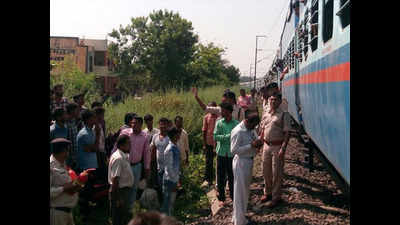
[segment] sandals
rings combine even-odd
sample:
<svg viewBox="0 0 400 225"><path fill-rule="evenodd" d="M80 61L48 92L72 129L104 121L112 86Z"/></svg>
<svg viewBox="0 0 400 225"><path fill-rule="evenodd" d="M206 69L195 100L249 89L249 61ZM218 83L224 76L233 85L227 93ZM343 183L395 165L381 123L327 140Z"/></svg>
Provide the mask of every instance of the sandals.
<svg viewBox="0 0 400 225"><path fill-rule="evenodd" d="M275 199L277 200L272 200L272 201L267 203L266 206L266 207L271 208L275 207L277 204L281 202L281 199Z"/></svg>
<svg viewBox="0 0 400 225"><path fill-rule="evenodd" d="M272 196L270 195L264 195L261 197L261 201L262 203L272 200Z"/></svg>

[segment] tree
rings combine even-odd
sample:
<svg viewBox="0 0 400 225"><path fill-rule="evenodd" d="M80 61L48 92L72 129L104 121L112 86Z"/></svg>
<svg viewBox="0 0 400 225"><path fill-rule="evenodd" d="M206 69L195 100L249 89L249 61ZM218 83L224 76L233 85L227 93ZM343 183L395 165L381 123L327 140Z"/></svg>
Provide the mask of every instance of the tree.
<svg viewBox="0 0 400 225"><path fill-rule="evenodd" d="M234 66L233 65L229 65L224 67L224 72L226 76L227 76L229 80L232 84L236 84L239 83L240 79L240 70Z"/></svg>
<svg viewBox="0 0 400 225"><path fill-rule="evenodd" d="M179 13L174 13L167 10L164 11L154 11L147 17L139 17L131 19L131 24L124 27L120 26L119 30L114 30L110 33L110 37L115 38L116 42L110 45L109 52L118 72L131 75L149 70L151 75L151 83L161 87L164 91L168 88L177 87L182 84L188 74L186 69L188 64L192 61L195 50L195 45L198 41L198 36L194 34L192 24L188 21L180 17Z"/></svg>
<svg viewBox="0 0 400 225"><path fill-rule="evenodd" d="M192 74L192 83L198 86L204 87L207 86L219 84L230 85L237 83L235 75L239 74L239 70L232 66L226 66L230 63L226 60L222 59L222 55L226 52L224 49L216 46L212 42L206 45L201 44L201 43L197 45L197 51L195 52L194 61L190 65L190 70L189 70Z"/></svg>

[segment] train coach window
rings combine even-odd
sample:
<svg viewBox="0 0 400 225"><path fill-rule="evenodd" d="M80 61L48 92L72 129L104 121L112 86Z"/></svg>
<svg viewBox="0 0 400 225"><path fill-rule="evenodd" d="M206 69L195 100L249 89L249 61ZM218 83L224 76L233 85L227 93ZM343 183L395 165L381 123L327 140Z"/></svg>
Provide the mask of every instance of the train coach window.
<svg viewBox="0 0 400 225"><path fill-rule="evenodd" d="M313 0L312 3L311 9L310 28L311 38L310 42L312 51L314 51L317 49L318 45L318 0Z"/></svg>
<svg viewBox="0 0 400 225"><path fill-rule="evenodd" d="M340 17L342 28L344 28L350 24L350 0L340 0L340 8L337 13L336 15L338 15Z"/></svg>
<svg viewBox="0 0 400 225"><path fill-rule="evenodd" d="M294 44L293 39L290 44L290 45L289 49L290 48L289 55L290 67L288 68L293 69L294 67L294 53L293 55L294 49Z"/></svg>
<svg viewBox="0 0 400 225"><path fill-rule="evenodd" d="M332 38L333 26L333 0L325 0L324 3L325 3L323 9L323 41L326 42L330 39Z"/></svg>

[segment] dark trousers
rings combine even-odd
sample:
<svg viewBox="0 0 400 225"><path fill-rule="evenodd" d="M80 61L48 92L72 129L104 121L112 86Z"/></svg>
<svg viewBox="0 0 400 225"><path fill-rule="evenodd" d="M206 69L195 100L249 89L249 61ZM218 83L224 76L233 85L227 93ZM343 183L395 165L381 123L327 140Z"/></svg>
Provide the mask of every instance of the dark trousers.
<svg viewBox="0 0 400 225"><path fill-rule="evenodd" d="M129 197L132 191L132 189L128 187L124 187L126 188L120 188L119 191L119 198L114 200L112 196L110 191L109 195L111 211L112 223L114 225L126 225L129 221L130 220L129 215L129 209L128 205L129 201ZM119 205L116 204L119 199Z"/></svg>
<svg viewBox="0 0 400 225"><path fill-rule="evenodd" d="M229 193L232 200L233 200L234 192L234 180L232 166L233 159L234 158L230 157L217 156L217 173L218 193L218 199L221 201L225 201L225 194L226 180L226 176L228 177L229 189Z"/></svg>
<svg viewBox="0 0 400 225"><path fill-rule="evenodd" d="M205 175L204 177L206 181L210 184L212 184L214 179L214 171L213 162L215 155L214 151L214 147L211 145L206 145L205 153L206 161Z"/></svg>
<svg viewBox="0 0 400 225"><path fill-rule="evenodd" d="M160 184L159 185L158 178L157 163L154 159L153 161L152 159L150 169L151 169L150 173L150 177L149 182L148 184L150 188L157 189Z"/></svg>
<svg viewBox="0 0 400 225"><path fill-rule="evenodd" d="M104 152L97 152L97 156L98 168L107 168L106 159L106 153Z"/></svg>

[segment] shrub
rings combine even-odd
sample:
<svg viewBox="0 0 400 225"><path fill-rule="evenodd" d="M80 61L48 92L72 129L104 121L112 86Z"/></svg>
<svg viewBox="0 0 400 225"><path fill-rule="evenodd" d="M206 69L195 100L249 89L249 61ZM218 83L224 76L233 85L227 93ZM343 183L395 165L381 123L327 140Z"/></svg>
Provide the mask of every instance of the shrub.
<svg viewBox="0 0 400 225"><path fill-rule="evenodd" d="M51 63L56 65L50 75L50 87L52 87L56 84L64 84L64 96L71 100L73 96L79 93L85 93L85 106L89 107L91 102L100 100L100 91L101 89L95 81L95 75L92 73L86 74L79 69L77 65L76 65L72 56L66 56L63 62L50 61Z"/></svg>

